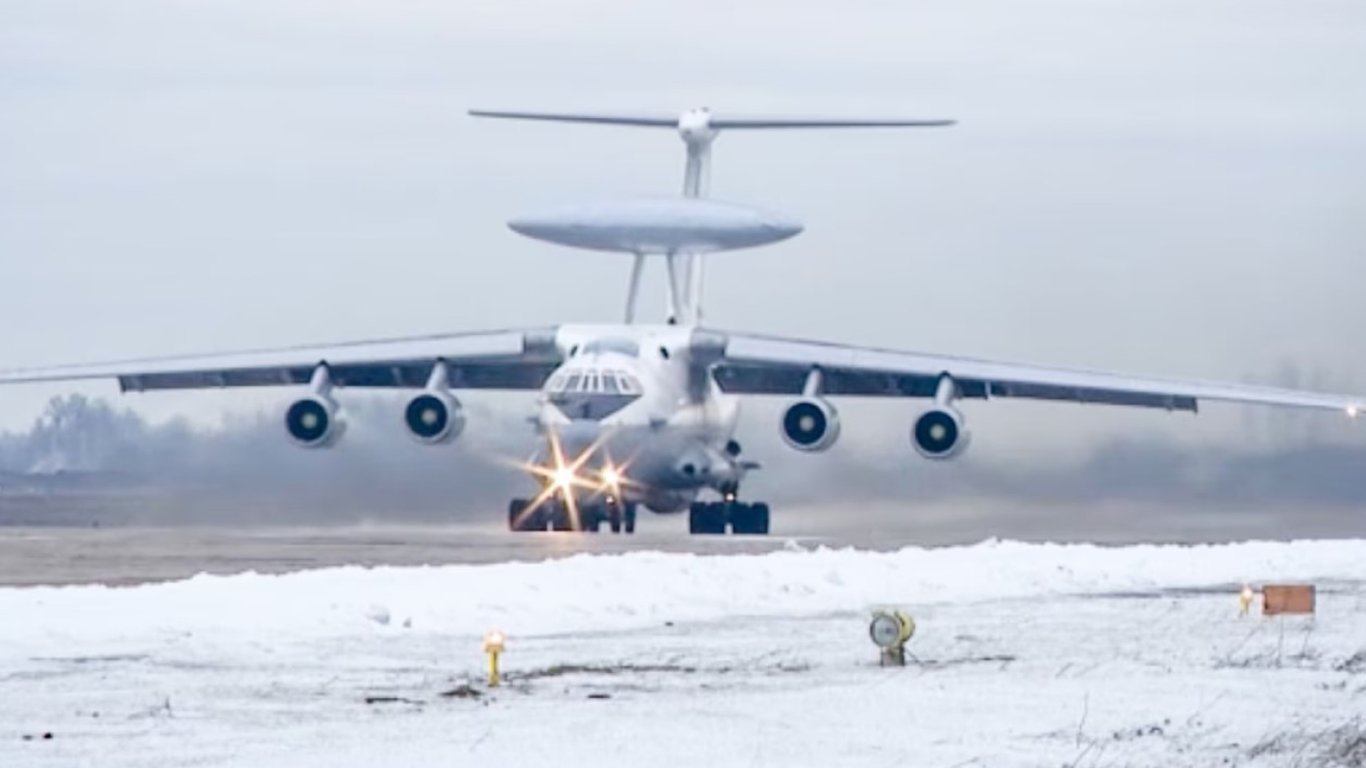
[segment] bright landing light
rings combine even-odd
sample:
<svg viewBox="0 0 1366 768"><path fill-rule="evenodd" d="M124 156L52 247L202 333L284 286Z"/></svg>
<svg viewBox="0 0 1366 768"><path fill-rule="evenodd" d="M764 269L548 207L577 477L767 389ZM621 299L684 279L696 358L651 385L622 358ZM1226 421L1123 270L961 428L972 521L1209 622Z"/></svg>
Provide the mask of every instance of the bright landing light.
<svg viewBox="0 0 1366 768"><path fill-rule="evenodd" d="M556 469L553 476L553 482L560 490L569 490L575 481L575 474L572 468L565 466Z"/></svg>
<svg viewBox="0 0 1366 768"><path fill-rule="evenodd" d="M602 471L602 479L605 485L614 488L620 484L621 477L618 471L612 467L608 467Z"/></svg>
<svg viewBox="0 0 1366 768"><path fill-rule="evenodd" d="M1349 418L1357 418L1360 412L1359 406L1355 405L1349 405L1346 410Z"/></svg>

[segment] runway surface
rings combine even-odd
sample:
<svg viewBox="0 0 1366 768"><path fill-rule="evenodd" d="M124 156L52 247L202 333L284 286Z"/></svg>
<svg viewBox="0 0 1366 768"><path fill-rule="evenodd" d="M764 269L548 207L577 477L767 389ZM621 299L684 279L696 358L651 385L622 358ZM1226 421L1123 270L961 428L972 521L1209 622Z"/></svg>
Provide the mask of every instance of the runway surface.
<svg viewBox="0 0 1366 768"><path fill-rule="evenodd" d="M774 535L766 538L688 536L684 516L643 515L633 536L562 534L511 534L501 525L498 510L485 510L474 523L419 524L392 522L292 525L232 524L153 526L132 524L5 526L5 506L0 502L0 585L107 583L120 585L185 578L198 573L284 572L339 565L431 565L537 561L580 553L607 554L635 551L691 552L709 554L766 552L794 543L884 551L907 546L964 545L992 538L1042 542L1157 543L1366 536L1366 516L1357 511L1318 507L1307 509L1174 508L1160 505L1030 506L979 501L944 504L852 504L847 506L787 507L774 519ZM259 519L259 511L243 508L236 517Z"/></svg>
<svg viewBox="0 0 1366 768"><path fill-rule="evenodd" d="M0 528L0 586L91 584L125 585L185 578L198 574L279 573L343 565L402 566L531 562L580 554L606 554L636 551L691 552L716 554L765 552L780 549L792 541L850 544L850 539L825 537L702 538L657 531L625 536L554 533L512 534L504 530L459 526L382 526L247 528ZM886 536L881 542L869 541L864 545L887 549L905 540Z"/></svg>

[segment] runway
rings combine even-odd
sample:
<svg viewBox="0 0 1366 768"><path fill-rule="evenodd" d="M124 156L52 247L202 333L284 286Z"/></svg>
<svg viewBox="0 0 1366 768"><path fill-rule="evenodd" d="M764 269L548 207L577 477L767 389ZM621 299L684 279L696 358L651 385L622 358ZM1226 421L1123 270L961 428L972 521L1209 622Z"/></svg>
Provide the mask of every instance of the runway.
<svg viewBox="0 0 1366 768"><path fill-rule="evenodd" d="M1026 505L983 500L937 504L872 504L783 506L769 538L688 536L685 516L642 515L636 534L630 536L567 534L510 534L502 524L499 510L491 509L443 523L392 522L377 512L371 522L335 524L233 524L225 514L209 524L149 525L124 522L99 524L99 514L80 525L6 525L6 508L0 498L0 586L101 583L119 585L187 578L196 574L279 573L341 565L398 566L532 562L575 555L649 551L718 554L760 553L795 545L887 551L903 547L965 545L992 539L1044 542L1093 542L1107 544L1224 542L1261 539L1366 537L1366 517L1354 509L1328 507L1251 509L1114 504ZM281 511L282 520L321 517L316 511ZM259 521L261 513L244 507L235 516ZM179 517L193 520L189 509Z"/></svg>
<svg viewBox="0 0 1366 768"><path fill-rule="evenodd" d="M211 528L182 527L82 528L0 528L0 586L87 584L127 585L187 578L196 574L279 573L340 566L428 566L536 561L582 554L609 554L636 551L687 552L715 554L759 553L780 549L792 543L842 543L832 537L696 538L670 531L645 532L630 536L553 533L512 534L492 527L387 525L382 526ZM888 539L882 546L896 546L896 539Z"/></svg>

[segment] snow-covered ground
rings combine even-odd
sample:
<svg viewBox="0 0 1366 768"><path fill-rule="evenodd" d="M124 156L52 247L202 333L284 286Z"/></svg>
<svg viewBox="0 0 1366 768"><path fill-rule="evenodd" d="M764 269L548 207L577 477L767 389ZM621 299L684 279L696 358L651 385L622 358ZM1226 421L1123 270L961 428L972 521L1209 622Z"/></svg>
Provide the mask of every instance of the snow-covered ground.
<svg viewBox="0 0 1366 768"><path fill-rule="evenodd" d="M1366 540L1111 548L990 542L970 547L874 552L800 548L758 555L625 554L580 556L546 562L424 568L339 568L280 575L205 576L152 586L0 588L0 766L425 766L858 765L1305 765L1366 763ZM1320 587L1316 618L1238 617L1239 584L1304 580ZM880 669L866 633L870 608L906 607L919 624L906 669ZM482 690L480 636L495 627L509 634L505 687ZM478 696L443 696L464 683L473 683Z"/></svg>

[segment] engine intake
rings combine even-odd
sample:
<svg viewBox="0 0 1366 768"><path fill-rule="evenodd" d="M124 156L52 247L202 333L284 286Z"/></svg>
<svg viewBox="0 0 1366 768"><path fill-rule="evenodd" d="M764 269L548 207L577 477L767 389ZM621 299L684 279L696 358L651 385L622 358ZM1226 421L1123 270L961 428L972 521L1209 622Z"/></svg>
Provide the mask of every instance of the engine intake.
<svg viewBox="0 0 1366 768"><path fill-rule="evenodd" d="M955 457L966 448L970 437L961 414L951 408L941 407L927 411L915 421L912 431L912 442L918 453L925 458L933 460L943 460Z"/></svg>
<svg viewBox="0 0 1366 768"><path fill-rule="evenodd" d="M425 391L412 398L405 407L404 420L409 433L420 442L427 444L436 444L449 442L460 435L465 425L465 418L462 406L456 398L445 392Z"/></svg>
<svg viewBox="0 0 1366 768"><path fill-rule="evenodd" d="M807 452L819 452L827 450L835 443L839 435L840 424L837 412L829 402L818 398L799 400L789 407L784 414L781 426L782 437L789 446L797 450Z"/></svg>
<svg viewBox="0 0 1366 768"><path fill-rule="evenodd" d="M317 396L309 396L295 402L287 409L285 419L287 431L292 440L303 447L314 448L328 447L334 444L344 432L345 424L339 416L336 403L328 398Z"/></svg>

